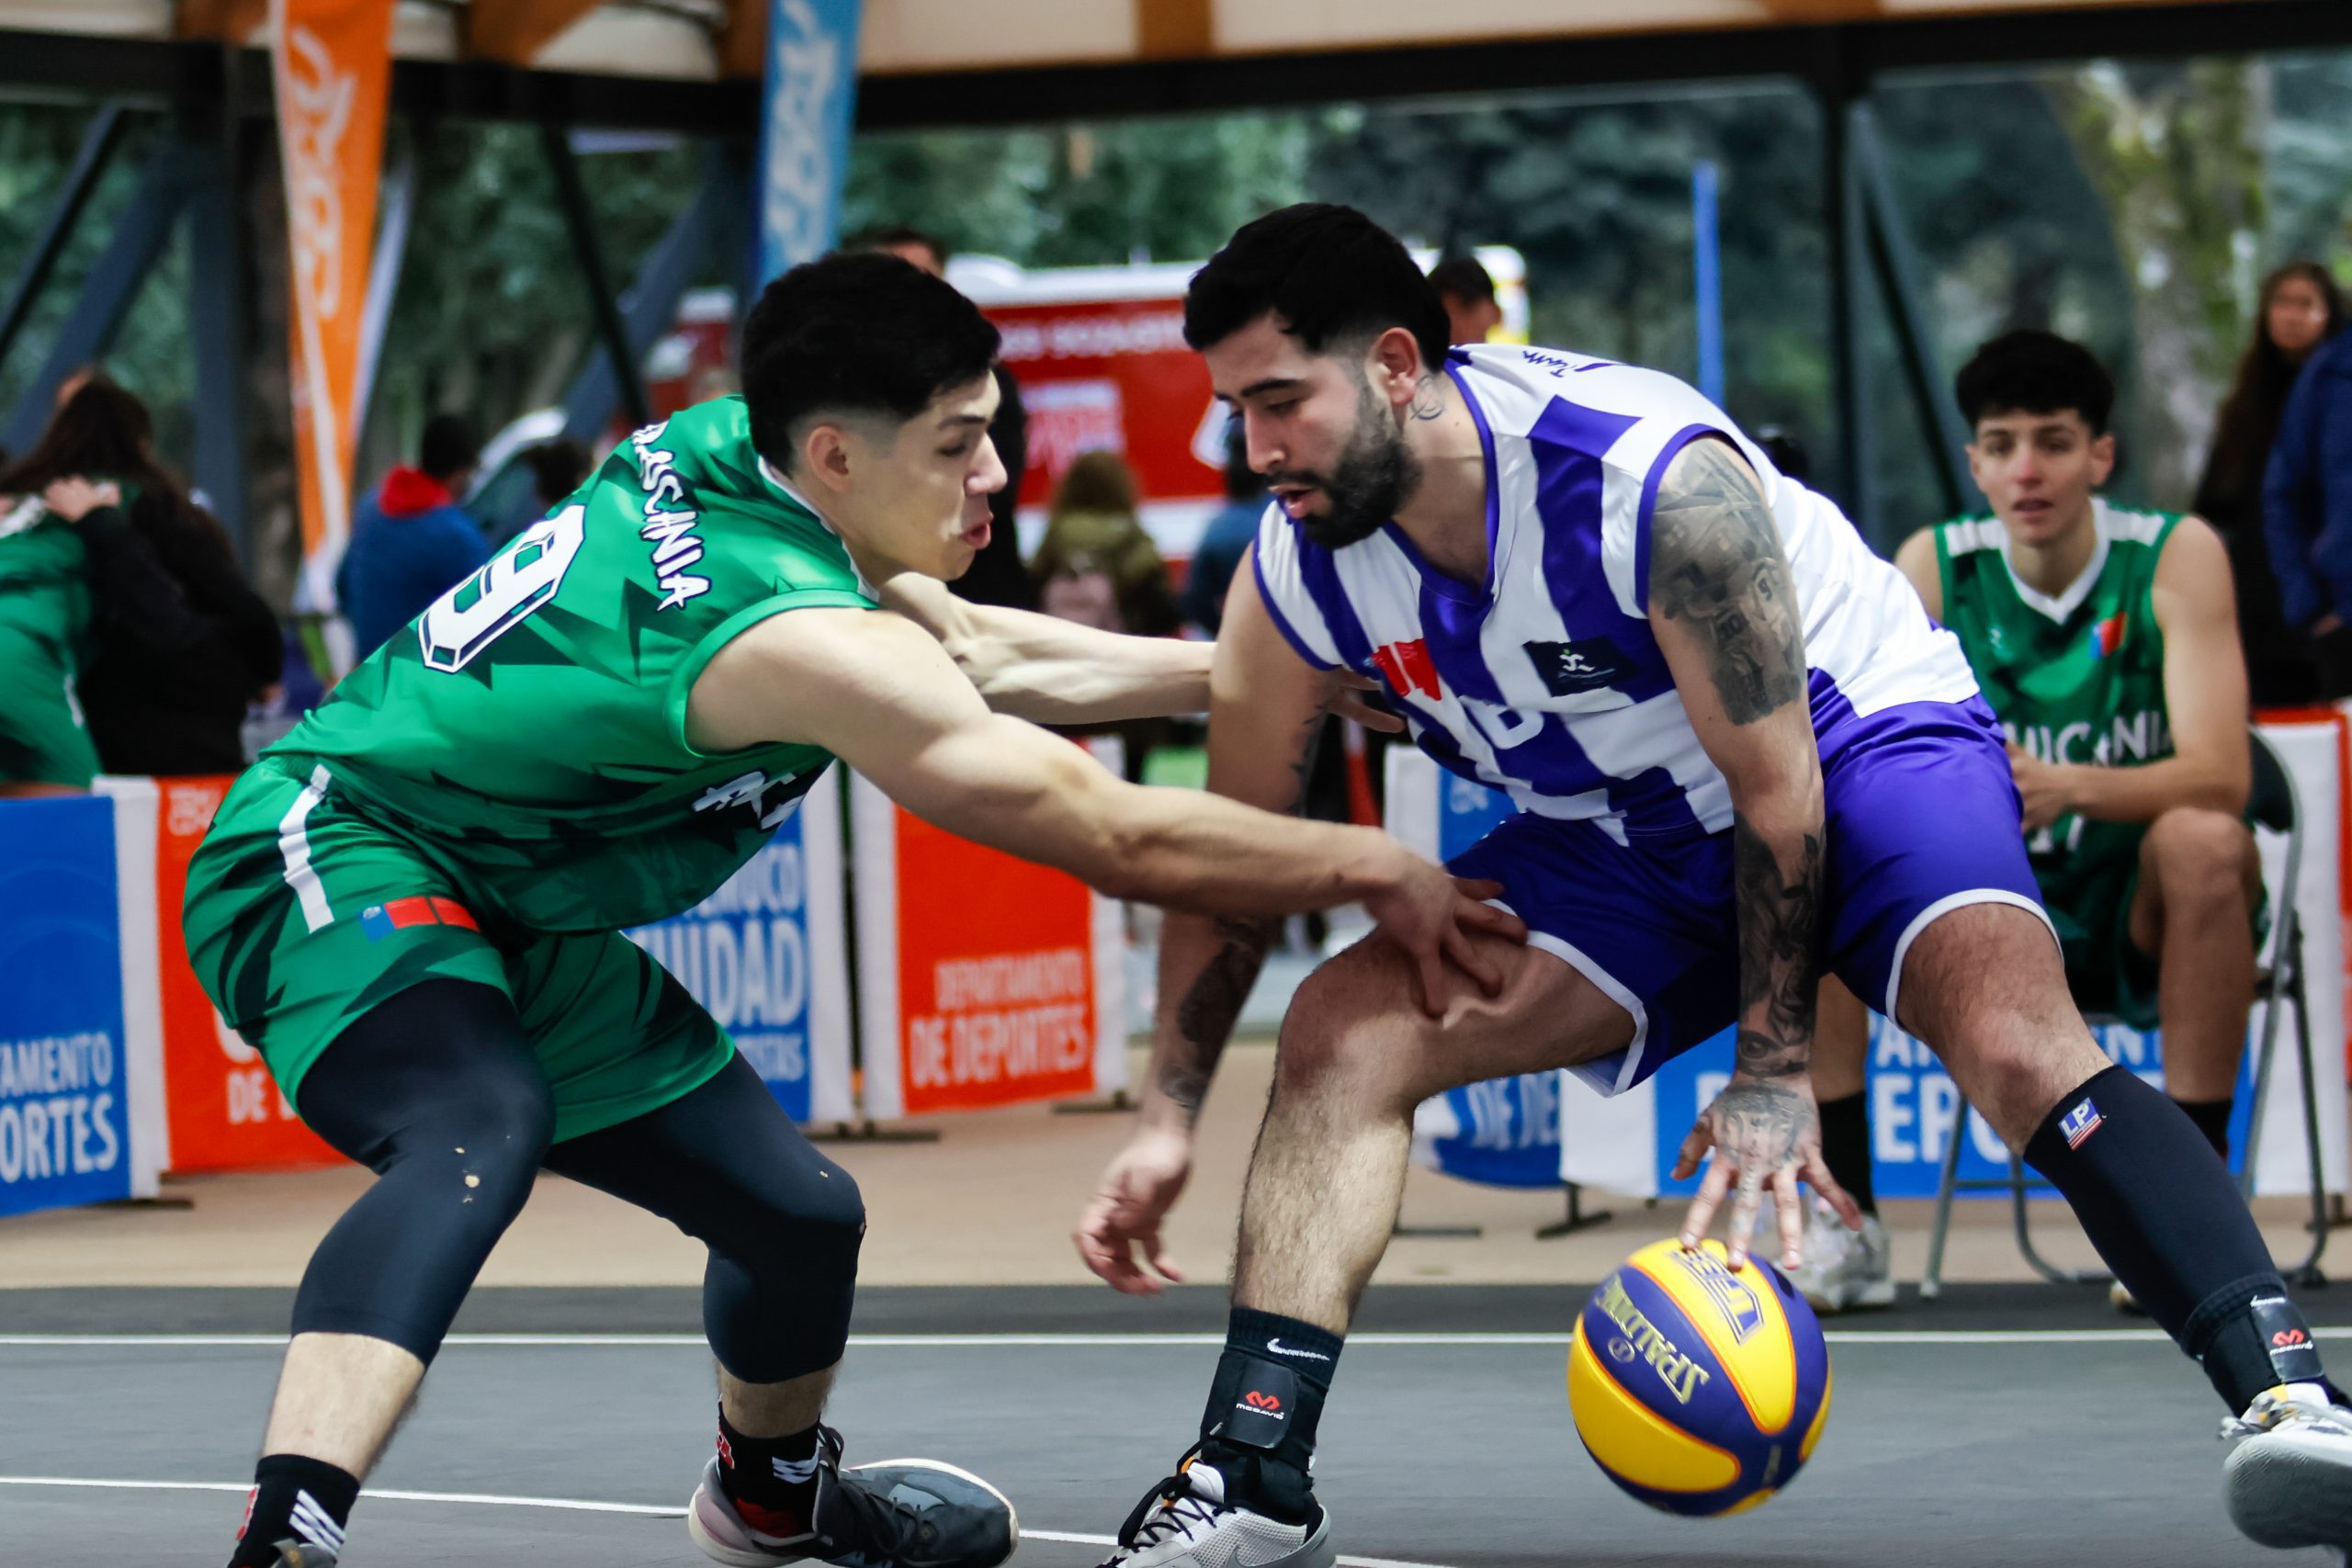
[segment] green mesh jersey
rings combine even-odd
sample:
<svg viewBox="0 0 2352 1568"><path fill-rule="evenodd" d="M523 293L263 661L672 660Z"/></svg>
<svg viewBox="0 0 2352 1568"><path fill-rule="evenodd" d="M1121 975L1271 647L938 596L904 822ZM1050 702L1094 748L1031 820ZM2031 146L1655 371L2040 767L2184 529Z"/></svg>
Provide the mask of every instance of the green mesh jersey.
<svg viewBox="0 0 2352 1568"><path fill-rule="evenodd" d="M92 613L84 544L74 525L48 513L37 499L28 499L0 516L0 628L40 645L68 668L75 668L85 656Z"/></svg>
<svg viewBox="0 0 2352 1568"><path fill-rule="evenodd" d="M555 513L524 532L361 664L323 704L268 752L271 762L303 776L323 762L339 792L429 852L489 914L537 931L612 930L673 915L707 897L763 844L832 758L817 747L775 745L715 756L695 751L684 737L685 710L693 682L725 642L767 616L800 607L875 605L842 543L755 456L740 397L709 401L635 434Z"/></svg>
<svg viewBox="0 0 2352 1568"><path fill-rule="evenodd" d="M2094 501L2098 545L2082 576L2056 600L2019 582L2008 565L2004 530L1996 518L1970 518L1945 524L1935 531L1945 625L1957 635L1988 703L2012 740L2044 761L2122 766L2157 761L2174 753L2163 682L2163 642L2150 595L2159 557L2179 517L2174 514L2126 509ZM2028 846L2047 894L2066 864L2134 855L2144 824L2098 822L2068 816L2035 835Z"/></svg>

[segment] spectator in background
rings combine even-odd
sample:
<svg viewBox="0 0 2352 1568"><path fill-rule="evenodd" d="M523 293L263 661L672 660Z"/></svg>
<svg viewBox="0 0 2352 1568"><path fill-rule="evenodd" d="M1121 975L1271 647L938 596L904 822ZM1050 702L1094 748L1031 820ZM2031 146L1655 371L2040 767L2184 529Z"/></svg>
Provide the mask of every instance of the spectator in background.
<svg viewBox="0 0 2352 1568"><path fill-rule="evenodd" d="M2285 620L2312 637L2322 696L2331 699L2352 694L2352 333L2340 333L2311 354L2288 397L2267 467L2263 490L2263 523L2271 567L2276 575Z"/></svg>
<svg viewBox="0 0 2352 1568"><path fill-rule="evenodd" d="M19 499L0 492L0 799L85 792L99 765L74 689L85 653L90 609L83 549L73 525L105 498L85 481L77 481L84 494L63 490L45 502L39 493Z"/></svg>
<svg viewBox="0 0 2352 1568"><path fill-rule="evenodd" d="M243 581L223 530L153 454L151 415L137 397L103 377L94 376L60 409L33 449L0 476L0 493L50 495L50 512L71 523L82 551L88 594L87 653L75 688L99 761L108 773L164 775L236 773L246 763L241 733L248 705L279 679L283 654L277 617ZM59 503L60 488L79 480L99 487L94 504Z"/></svg>
<svg viewBox="0 0 2352 1568"><path fill-rule="evenodd" d="M1438 293L1448 316L1450 342L1460 344L1486 344L1504 318L1491 276L1476 257L1464 253L1441 260L1429 275L1430 282Z"/></svg>
<svg viewBox="0 0 2352 1568"><path fill-rule="evenodd" d="M481 527L458 503L480 459L481 442L469 421L447 413L429 420L423 434L418 467L394 467L373 497L355 508L352 535L335 579L338 601L353 629L357 651L363 659L413 620L439 595L481 566L491 552Z"/></svg>
<svg viewBox="0 0 2352 1568"><path fill-rule="evenodd" d="M520 456L532 473L534 498L543 517L579 488L594 466L587 447L571 438L560 437L526 449Z"/></svg>
<svg viewBox="0 0 2352 1568"><path fill-rule="evenodd" d="M1136 485L1131 468L1117 453L1099 450L1080 455L1064 476L1055 496L1045 537L1031 566L1043 612L1096 628L1145 636L1166 636L1177 631L1182 621L1162 557L1139 520ZM1141 783L1148 753L1171 737L1168 719L1148 719L1107 727L1123 739L1125 775L1130 783Z"/></svg>
<svg viewBox="0 0 2352 1568"><path fill-rule="evenodd" d="M1182 602L1183 619L1214 638L1219 630L1226 595L1242 558L1254 538L1266 506L1264 479L1249 467L1243 424L1238 418L1228 423L1223 479L1227 503L1210 518L1191 562Z"/></svg>
<svg viewBox="0 0 2352 1568"><path fill-rule="evenodd" d="M2233 387L2219 413L2213 446L2192 507L2223 536L2236 583L2239 625L2256 706L2296 705L2315 700L2319 677L2307 639L2283 615L2278 580L2271 568L2263 523L2264 478L2288 400L2306 362L2345 322L2342 299L2327 271L2313 262L2295 262L2277 269L2263 282L2253 342L2240 359Z"/></svg>
<svg viewBox="0 0 2352 1568"><path fill-rule="evenodd" d="M948 585L954 592L970 602L1031 611L1038 608L1037 588L1021 557L1017 527L1018 500L1026 469L1026 418L1017 382L1001 363L992 371L1001 398L988 433L1008 477L1005 485L989 496L991 517L990 537L964 575Z"/></svg>
<svg viewBox="0 0 2352 1568"><path fill-rule="evenodd" d="M861 230L842 239L838 249L845 253L881 253L896 255L934 276L943 276L951 253L945 243L929 232L908 225L882 225Z"/></svg>

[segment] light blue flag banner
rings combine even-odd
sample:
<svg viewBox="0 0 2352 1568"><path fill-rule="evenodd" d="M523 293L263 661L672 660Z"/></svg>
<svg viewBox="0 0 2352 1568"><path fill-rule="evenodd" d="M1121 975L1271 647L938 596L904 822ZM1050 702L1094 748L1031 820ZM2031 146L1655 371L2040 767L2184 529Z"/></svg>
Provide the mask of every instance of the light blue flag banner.
<svg viewBox="0 0 2352 1568"><path fill-rule="evenodd" d="M835 243L850 146L858 54L860 0L773 0L768 42L760 162L759 275L763 284L795 265L824 254Z"/></svg>

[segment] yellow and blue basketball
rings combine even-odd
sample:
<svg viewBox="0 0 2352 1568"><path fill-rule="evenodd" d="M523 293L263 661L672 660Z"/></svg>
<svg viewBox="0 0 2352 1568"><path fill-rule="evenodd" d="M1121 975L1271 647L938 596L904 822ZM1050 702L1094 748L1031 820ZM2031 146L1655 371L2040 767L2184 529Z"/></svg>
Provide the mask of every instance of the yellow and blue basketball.
<svg viewBox="0 0 2352 1568"><path fill-rule="evenodd" d="M1785 1487L1811 1455L1822 1433L1830 1404L1831 1376L1826 1343L1814 1311L1782 1274L1758 1258L1734 1274L1718 1241L1689 1253L1669 1238L1638 1250L1597 1289L1579 1317L1570 1348L1566 1382L1574 1421L1585 1447L1606 1475L1632 1496L1662 1511L1690 1516L1723 1516L1754 1508Z"/></svg>

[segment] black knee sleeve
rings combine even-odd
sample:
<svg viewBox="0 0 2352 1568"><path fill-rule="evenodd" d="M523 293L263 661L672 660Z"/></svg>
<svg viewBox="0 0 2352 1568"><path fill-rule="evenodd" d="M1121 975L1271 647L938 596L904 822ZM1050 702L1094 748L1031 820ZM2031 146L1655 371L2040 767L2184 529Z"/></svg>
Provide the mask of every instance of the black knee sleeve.
<svg viewBox="0 0 2352 1568"><path fill-rule="evenodd" d="M376 1170L379 1179L334 1226L312 1258L296 1298L291 1331L354 1334L387 1340L430 1362L483 1261L528 1197L553 1131L554 1099L504 996L489 987L438 980L404 991L369 1012L328 1048L300 1083L298 1100L305 1120L339 1151Z"/></svg>
<svg viewBox="0 0 2352 1568"><path fill-rule="evenodd" d="M2024 1157L2064 1195L2100 1256L2152 1317L2203 1366L2226 1402L2239 1411L2260 1391L2285 1381L2317 1381L2318 1355L2227 1168L2192 1121L2171 1100L2120 1066L2109 1067L2060 1100L2028 1143ZM2307 1371L2310 1376L2279 1376L2269 1353L2273 1336L2280 1348L2293 1350L2289 1370Z"/></svg>
<svg viewBox="0 0 2352 1568"><path fill-rule="evenodd" d="M720 1364L744 1382L779 1382L833 1366L842 1356L852 1312L857 1259L865 1229L865 1209L856 1184L845 1170L810 1149L808 1161L795 1161L762 1195L762 1201L712 1239L704 1295L705 1332Z"/></svg>

